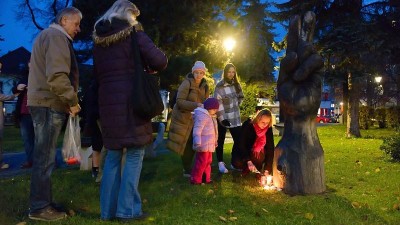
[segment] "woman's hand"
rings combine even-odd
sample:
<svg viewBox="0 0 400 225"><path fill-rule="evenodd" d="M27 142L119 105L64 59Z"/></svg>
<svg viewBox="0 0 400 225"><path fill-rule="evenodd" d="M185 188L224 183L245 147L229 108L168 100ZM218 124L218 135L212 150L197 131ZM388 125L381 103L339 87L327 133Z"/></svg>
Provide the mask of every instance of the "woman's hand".
<svg viewBox="0 0 400 225"><path fill-rule="evenodd" d="M18 83L17 88L18 91L22 91L28 86L26 84L19 84Z"/></svg>
<svg viewBox="0 0 400 225"><path fill-rule="evenodd" d="M249 171L253 172L257 172L258 170L257 169L252 162L253 161L248 161L247 163Z"/></svg>

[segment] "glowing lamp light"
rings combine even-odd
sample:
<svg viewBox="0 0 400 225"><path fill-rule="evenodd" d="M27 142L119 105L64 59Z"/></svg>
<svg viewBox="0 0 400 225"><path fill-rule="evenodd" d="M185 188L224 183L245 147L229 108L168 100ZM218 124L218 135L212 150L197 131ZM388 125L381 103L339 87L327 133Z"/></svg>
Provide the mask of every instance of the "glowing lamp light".
<svg viewBox="0 0 400 225"><path fill-rule="evenodd" d="M226 38L223 42L223 45L226 50L226 51L231 52L234 48L236 44L236 42L233 38L229 37L230 38Z"/></svg>
<svg viewBox="0 0 400 225"><path fill-rule="evenodd" d="M380 83L382 79L382 77L380 76L376 76L375 78L375 82L378 83Z"/></svg>

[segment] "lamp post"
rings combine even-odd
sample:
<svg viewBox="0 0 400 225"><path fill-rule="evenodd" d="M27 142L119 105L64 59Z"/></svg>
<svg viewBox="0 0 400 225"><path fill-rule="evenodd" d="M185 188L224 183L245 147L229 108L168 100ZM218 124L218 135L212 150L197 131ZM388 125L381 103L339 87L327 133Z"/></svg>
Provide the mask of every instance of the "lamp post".
<svg viewBox="0 0 400 225"><path fill-rule="evenodd" d="M374 78L376 83L377 83L377 97L375 105L375 109L376 108L379 102L380 97L383 93L383 88L381 84L382 78L382 76L377 76Z"/></svg>

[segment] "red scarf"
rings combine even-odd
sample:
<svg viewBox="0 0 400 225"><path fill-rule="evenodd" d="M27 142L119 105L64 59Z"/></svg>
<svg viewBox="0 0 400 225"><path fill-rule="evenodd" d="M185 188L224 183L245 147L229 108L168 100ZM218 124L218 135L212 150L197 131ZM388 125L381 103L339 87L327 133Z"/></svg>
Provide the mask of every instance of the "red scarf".
<svg viewBox="0 0 400 225"><path fill-rule="evenodd" d="M264 152L264 147L266 143L266 133L269 127L267 126L266 128L262 129L256 124L253 124L256 134L256 139L253 145L253 149L252 150L253 154L257 159L262 151L263 154Z"/></svg>

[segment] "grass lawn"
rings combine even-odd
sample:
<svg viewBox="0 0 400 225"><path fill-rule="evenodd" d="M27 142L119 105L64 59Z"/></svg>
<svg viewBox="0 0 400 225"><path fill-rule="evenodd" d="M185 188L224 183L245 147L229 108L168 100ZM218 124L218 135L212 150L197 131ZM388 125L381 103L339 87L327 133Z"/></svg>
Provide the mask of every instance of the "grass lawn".
<svg viewBox="0 0 400 225"><path fill-rule="evenodd" d="M4 134L3 143L4 152L23 152L24 150L23 144L21 136L20 129L15 127L16 126L5 126L4 130ZM57 142L57 146L61 147L62 146L63 136L63 132L59 137Z"/></svg>
<svg viewBox="0 0 400 225"><path fill-rule="evenodd" d="M213 185L192 186L183 176L179 157L173 153L160 155L155 159L145 160L140 183L140 187L144 210L151 214L150 219L142 222L135 222L131 224L247 224L335 224L400 224L400 164L392 162L379 148L383 140L372 138L395 134L394 131L368 130L368 139L344 139L345 127L341 125L318 127L319 137L325 152L325 164L327 193L316 195L290 197L281 192L267 191L257 186L253 176L241 177L240 173L230 173L222 176L217 174L217 168L213 166L213 177L214 181ZM66 206L71 216L68 219L51 224L118 224L118 222L100 222L99 217L99 185L95 184L88 171L80 171L76 168L56 170L52 175L54 200ZM46 222L34 222L27 218L29 187L29 176L18 176L13 179L0 179L0 225L7 225L22 222L29 224L50 224ZM225 161L228 165L230 153L226 150ZM226 144L226 149L232 149L230 144ZM275 137L276 144L279 138Z"/></svg>

